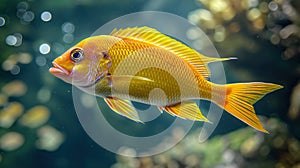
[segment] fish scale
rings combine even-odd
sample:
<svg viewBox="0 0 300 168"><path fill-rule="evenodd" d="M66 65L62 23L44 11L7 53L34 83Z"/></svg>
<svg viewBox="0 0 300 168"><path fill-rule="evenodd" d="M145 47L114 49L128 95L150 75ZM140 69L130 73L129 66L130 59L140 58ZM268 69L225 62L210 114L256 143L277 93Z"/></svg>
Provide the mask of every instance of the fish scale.
<svg viewBox="0 0 300 168"><path fill-rule="evenodd" d="M108 52L112 60L113 65L109 71L114 76L115 69L125 60L126 62L121 65L122 70L120 75L127 74L139 76L147 78L156 82L143 82L136 80L132 80L130 83L130 89L129 93L134 100L149 104L147 100L150 91L156 88L159 88L163 90L167 96L167 103L163 104L156 100L154 105L161 105L174 104L179 102L183 99L199 99L198 90L198 85L196 80L195 71L192 71L188 65L181 59L169 51L148 45L143 42L137 42L130 40L128 43L125 38L121 41L114 45ZM135 74L130 74L133 66L138 70ZM122 89L118 89L118 93L123 93ZM189 93L181 93L180 89ZM126 94L127 88L123 88L125 89L124 93ZM123 98L121 94L116 96ZM157 99L162 95L157 95ZM144 54L140 54L141 51Z"/></svg>
<svg viewBox="0 0 300 168"><path fill-rule="evenodd" d="M103 97L108 106L115 112L137 122L141 122L137 113L131 101L139 102L156 106L162 112L164 111L171 115L180 117L186 119L208 122L209 121L202 113L195 102L191 100L198 99L205 99L214 103L250 126L262 132L267 132L256 115L254 109L253 104L267 94L283 87L277 84L258 82L227 84L225 85L215 84L207 80L210 75L208 64L212 62L230 60L236 58L215 58L205 56L193 49L180 42L149 27L133 27L135 28L115 29L108 35L93 36L83 40L67 51L62 55L53 61L53 67L49 69L52 74L88 93L101 97ZM76 53L76 58L72 58L74 53Z"/></svg>

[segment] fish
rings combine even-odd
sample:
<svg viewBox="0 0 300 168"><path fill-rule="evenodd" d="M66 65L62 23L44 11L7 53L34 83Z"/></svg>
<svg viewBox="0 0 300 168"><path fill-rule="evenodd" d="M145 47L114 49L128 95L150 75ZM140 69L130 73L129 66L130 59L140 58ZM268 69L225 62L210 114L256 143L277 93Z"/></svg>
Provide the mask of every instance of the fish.
<svg viewBox="0 0 300 168"><path fill-rule="evenodd" d="M210 74L208 63L237 59L232 57L226 58L218 58L206 56L183 43L150 27L144 26L142 27L133 27L114 29L110 34L93 36L84 39L72 47L52 62L52 66L49 70L50 73L66 82L71 84L85 92L97 96L102 97L111 110L132 120L138 122L142 122L132 102L137 102L146 104L156 106L160 112L166 112L171 115L195 121L210 122L201 112L195 100L207 100L217 105L235 117L257 130L266 133L268 133L257 116L253 105L265 95L276 90L283 88L283 86L271 83L258 82L223 84L218 84L214 83L209 80Z"/></svg>

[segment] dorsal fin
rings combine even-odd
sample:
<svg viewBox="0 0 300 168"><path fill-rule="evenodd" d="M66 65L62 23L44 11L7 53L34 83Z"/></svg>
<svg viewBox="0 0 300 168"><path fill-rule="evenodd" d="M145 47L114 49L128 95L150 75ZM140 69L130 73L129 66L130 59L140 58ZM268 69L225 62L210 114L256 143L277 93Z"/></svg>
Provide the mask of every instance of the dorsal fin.
<svg viewBox="0 0 300 168"><path fill-rule="evenodd" d="M203 77L207 78L211 75L210 74L207 64L211 62L228 60L233 58L217 58L207 57L201 54L182 43L176 40L171 38L168 36L161 33L155 29L144 26L145 27L136 27L132 28L120 29L119 30L115 29L110 33L111 36L115 36L121 38L126 38L149 43L156 46L164 48L169 51L174 53L176 55L184 60L194 67Z"/></svg>

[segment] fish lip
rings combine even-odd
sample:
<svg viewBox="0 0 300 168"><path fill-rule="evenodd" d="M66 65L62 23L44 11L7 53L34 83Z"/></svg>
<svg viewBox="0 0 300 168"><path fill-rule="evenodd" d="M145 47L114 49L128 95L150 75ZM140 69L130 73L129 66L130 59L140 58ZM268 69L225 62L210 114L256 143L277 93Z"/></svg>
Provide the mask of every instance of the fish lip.
<svg viewBox="0 0 300 168"><path fill-rule="evenodd" d="M52 63L53 67L52 66L49 70L50 73L55 74L70 75L70 72L64 68L60 66L60 65L53 61Z"/></svg>

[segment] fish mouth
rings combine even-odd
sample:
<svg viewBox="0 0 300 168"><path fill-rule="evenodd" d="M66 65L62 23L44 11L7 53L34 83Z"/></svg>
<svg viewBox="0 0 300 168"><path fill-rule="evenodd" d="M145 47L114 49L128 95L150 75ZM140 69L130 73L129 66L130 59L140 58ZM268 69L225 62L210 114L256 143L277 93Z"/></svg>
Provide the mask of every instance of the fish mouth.
<svg viewBox="0 0 300 168"><path fill-rule="evenodd" d="M60 65L55 62L52 62L53 68L52 66L49 70L50 73L60 75L70 75L70 72L64 68L60 66Z"/></svg>

